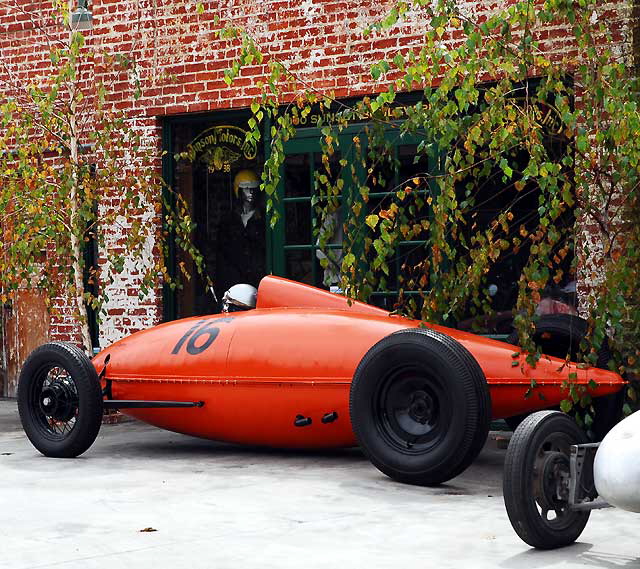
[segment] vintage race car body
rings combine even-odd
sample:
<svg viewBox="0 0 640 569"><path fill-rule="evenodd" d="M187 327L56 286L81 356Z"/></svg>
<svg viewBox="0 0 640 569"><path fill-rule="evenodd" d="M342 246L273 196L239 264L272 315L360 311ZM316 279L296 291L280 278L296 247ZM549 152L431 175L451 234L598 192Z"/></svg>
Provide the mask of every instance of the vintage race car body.
<svg viewBox="0 0 640 569"><path fill-rule="evenodd" d="M352 378L365 354L379 341L399 331L424 326L420 322L389 314L380 309L358 302L349 305L345 298L305 285L275 277L265 277L259 286L256 309L243 312L190 318L164 324L132 335L112 345L94 358L93 363L114 400L169 400L203 402L203 406L188 408L126 408L122 411L164 429L223 441L295 448L351 446L357 444L350 420L349 400ZM524 363L524 357L511 345L480 336L443 327L425 325L459 342L473 356L484 373L491 397L491 417L496 418L508 417L556 405L567 396L564 387L572 372L577 374L577 383L586 386L593 378L599 385L596 396L618 392L625 383L618 374L600 369L580 369L559 359L543 356L534 369ZM537 384L533 397L524 398L534 379Z"/></svg>
<svg viewBox="0 0 640 569"><path fill-rule="evenodd" d="M54 341L35 349L24 363L19 382L18 405L25 432L35 447L47 456L69 458L86 452L97 438L104 409L119 409L151 424L174 431L222 441L294 448L358 446L377 468L394 479L411 484L436 485L456 477L474 461L486 441L491 418L511 417L559 404L566 395L566 384L573 380L589 392L592 379L597 383L596 397L616 394L625 383L619 375L602 369L581 369L560 359L543 356L533 369L512 345L460 331L413 321L318 289L276 277L265 277L260 284L255 309L179 320L136 333L110 346L91 360L76 346ZM598 400L615 404L615 396ZM535 384L533 397L524 395Z"/></svg>

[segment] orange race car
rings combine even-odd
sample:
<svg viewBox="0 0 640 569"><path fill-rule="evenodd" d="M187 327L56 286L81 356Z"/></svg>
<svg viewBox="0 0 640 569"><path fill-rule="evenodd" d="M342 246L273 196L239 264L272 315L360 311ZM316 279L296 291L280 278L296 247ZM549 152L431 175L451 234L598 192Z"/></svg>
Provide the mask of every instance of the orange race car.
<svg viewBox="0 0 640 569"><path fill-rule="evenodd" d="M558 358L543 356L533 369L511 345L470 333L414 321L359 302L348 303L344 297L270 275L261 281L253 309L173 321L133 334L99 353L92 361L73 345L57 342L38 347L25 362L19 382L18 404L23 427L34 446L46 456L73 457L85 452L96 439L104 408L117 408L141 420L169 430L222 441L294 448L347 447L359 444L372 463L390 477L408 483L430 485L444 482L464 471L478 455L486 439L491 419L510 417L557 405L566 397L565 385L572 371L587 390L595 379L598 385L595 395L611 397L626 384L618 374L598 368L581 369ZM524 398L534 379L537 384L534 397Z"/></svg>

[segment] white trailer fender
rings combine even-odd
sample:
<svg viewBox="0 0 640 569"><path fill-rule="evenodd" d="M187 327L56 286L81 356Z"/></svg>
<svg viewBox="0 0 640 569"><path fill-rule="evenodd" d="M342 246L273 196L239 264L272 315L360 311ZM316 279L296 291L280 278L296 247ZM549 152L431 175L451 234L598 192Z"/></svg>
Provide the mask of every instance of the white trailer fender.
<svg viewBox="0 0 640 569"><path fill-rule="evenodd" d="M604 438L597 451L594 464L594 480L597 491L607 502L622 509L640 513L640 410L617 424Z"/></svg>

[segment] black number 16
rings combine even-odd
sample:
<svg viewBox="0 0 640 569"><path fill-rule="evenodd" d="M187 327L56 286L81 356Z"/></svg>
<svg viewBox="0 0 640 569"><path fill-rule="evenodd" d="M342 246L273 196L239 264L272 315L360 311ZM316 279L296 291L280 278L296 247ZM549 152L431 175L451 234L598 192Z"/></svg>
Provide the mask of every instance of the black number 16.
<svg viewBox="0 0 640 569"><path fill-rule="evenodd" d="M173 349L171 354L178 354L184 343L188 340L186 348L187 352L192 355L197 355L208 349L215 340L219 333L219 328L215 325L219 322L229 322L232 318L225 318L209 322L200 320L182 336ZM206 335L206 339L200 346L196 345L199 339Z"/></svg>

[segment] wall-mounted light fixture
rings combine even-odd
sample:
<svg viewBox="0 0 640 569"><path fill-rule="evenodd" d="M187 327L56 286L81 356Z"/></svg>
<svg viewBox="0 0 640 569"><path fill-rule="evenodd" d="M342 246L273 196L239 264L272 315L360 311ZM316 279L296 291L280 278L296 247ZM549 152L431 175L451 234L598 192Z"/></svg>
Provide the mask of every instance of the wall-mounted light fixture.
<svg viewBox="0 0 640 569"><path fill-rule="evenodd" d="M88 0L77 0L77 5L71 14L71 28L75 30L89 30L93 28L92 13L88 7Z"/></svg>

